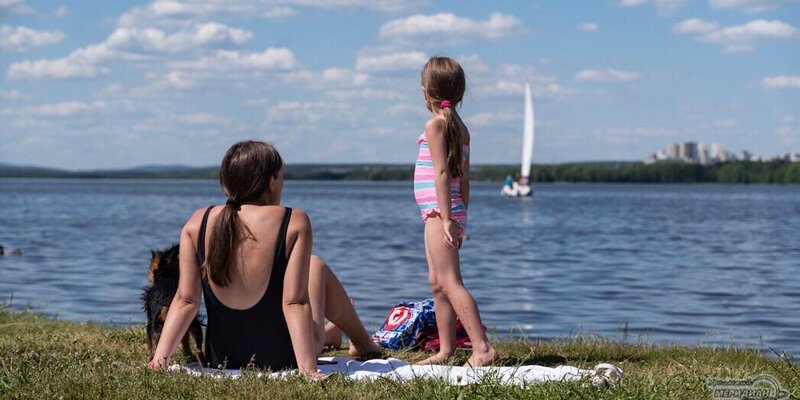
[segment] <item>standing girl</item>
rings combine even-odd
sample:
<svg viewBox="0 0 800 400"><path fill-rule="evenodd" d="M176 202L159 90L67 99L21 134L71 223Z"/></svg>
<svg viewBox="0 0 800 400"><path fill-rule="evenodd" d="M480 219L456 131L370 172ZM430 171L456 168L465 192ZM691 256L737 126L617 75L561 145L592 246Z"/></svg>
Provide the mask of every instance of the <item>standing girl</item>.
<svg viewBox="0 0 800 400"><path fill-rule="evenodd" d="M419 363L422 364L441 364L453 357L456 347L456 316L460 319L466 329L474 351L466 364L475 367L491 364L495 356L495 351L489 342L482 325L476 302L464 286L460 270L459 252L466 227L469 198L469 132L454 108L462 101L466 85L463 69L456 61L446 57L433 57L424 65L421 76L422 88L426 106L432 115L425 125L424 132L418 139L419 151L415 169L415 197L425 224L424 238L429 271L429 281L433 292L437 325L441 345L439 353Z"/></svg>

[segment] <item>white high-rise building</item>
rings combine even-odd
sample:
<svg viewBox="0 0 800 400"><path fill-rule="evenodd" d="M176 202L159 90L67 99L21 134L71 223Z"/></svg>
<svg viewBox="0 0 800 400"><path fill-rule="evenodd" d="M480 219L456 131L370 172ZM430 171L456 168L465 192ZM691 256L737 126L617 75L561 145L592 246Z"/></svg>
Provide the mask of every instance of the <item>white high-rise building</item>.
<svg viewBox="0 0 800 400"><path fill-rule="evenodd" d="M709 146L705 143L699 143L697 147L698 155L699 160L700 164L705 165L709 164Z"/></svg>
<svg viewBox="0 0 800 400"><path fill-rule="evenodd" d="M711 150L710 157L712 161L719 162L727 162L730 158L729 154L725 145L717 142L711 144Z"/></svg>
<svg viewBox="0 0 800 400"><path fill-rule="evenodd" d="M680 147L677 143L670 143L667 148L667 153L668 159L672 160L676 160L679 159L679 155Z"/></svg>

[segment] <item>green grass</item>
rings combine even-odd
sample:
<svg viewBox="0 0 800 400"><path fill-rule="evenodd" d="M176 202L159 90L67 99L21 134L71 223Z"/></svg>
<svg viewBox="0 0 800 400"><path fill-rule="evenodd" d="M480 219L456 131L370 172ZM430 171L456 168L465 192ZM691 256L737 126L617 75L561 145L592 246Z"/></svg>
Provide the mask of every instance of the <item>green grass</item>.
<svg viewBox="0 0 800 400"><path fill-rule="evenodd" d="M0 305L0 398L84 398L89 399L182 398L304 398L356 399L373 398L427 399L496 398L555 399L710 399L711 395L705 387L706 377L741 378L763 374L773 375L794 397L800 396L800 366L781 357L767 357L753 350L674 346L657 346L644 342L626 343L593 337L577 337L551 341L514 340L496 342L500 358L496 364L510 366L528 364L555 366L561 364L590 368L601 362L613 362L626 372L619 386L600 390L584 382L554 382L523 387L503 386L489 380L468 386L458 387L431 380L421 380L405 383L383 380L372 382L355 382L336 375L323 381L313 381L298 377L281 380L265 379L248 373L240 380L224 380L153 371L146 368L147 351L144 327L109 327L98 324L63 322L31 312L14 312ZM410 361L422 359L426 353L404 352L391 355ZM468 353L459 353L457 363L464 363ZM330 352L325 355L343 355L345 352Z"/></svg>

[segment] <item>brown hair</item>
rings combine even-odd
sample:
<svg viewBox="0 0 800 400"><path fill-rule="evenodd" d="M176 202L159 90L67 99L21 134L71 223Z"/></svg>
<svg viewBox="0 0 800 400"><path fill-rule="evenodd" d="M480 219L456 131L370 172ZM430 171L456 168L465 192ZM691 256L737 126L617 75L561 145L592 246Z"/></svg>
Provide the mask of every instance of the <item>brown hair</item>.
<svg viewBox="0 0 800 400"><path fill-rule="evenodd" d="M421 80L427 100L441 108L441 101L446 100L450 103L449 107L442 109L446 123L445 136L447 147L447 166L451 177L462 177L463 143L463 123L456 110L456 106L462 101L466 86L466 79L462 67L452 58L435 56L429 59L422 69Z"/></svg>
<svg viewBox="0 0 800 400"><path fill-rule="evenodd" d="M250 230L237 214L241 204L257 200L265 191L269 190L271 180L277 178L283 167L283 161L276 148L270 144L258 141L244 141L235 144L228 150L222 161L219 173L220 185L228 200L212 229L207 259L203 267L204 273L217 285L224 286L230 283L229 266L231 258L245 234L250 235Z"/></svg>

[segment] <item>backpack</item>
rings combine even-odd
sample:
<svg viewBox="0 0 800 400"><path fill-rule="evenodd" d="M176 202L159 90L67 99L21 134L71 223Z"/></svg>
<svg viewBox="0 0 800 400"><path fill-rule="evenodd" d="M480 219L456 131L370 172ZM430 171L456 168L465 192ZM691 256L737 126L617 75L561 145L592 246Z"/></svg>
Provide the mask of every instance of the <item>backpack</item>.
<svg viewBox="0 0 800 400"><path fill-rule="evenodd" d="M409 349L417 347L423 331L432 329L436 330L436 324L433 299L428 299L418 302L399 303L390 310L381 328L373 334L372 340L382 347L393 350Z"/></svg>

